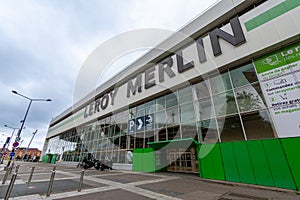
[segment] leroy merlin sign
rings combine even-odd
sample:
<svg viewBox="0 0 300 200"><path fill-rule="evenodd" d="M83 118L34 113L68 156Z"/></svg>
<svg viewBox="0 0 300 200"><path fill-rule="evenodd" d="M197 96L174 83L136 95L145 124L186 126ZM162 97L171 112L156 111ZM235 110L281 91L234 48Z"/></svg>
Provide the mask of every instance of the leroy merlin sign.
<svg viewBox="0 0 300 200"><path fill-rule="evenodd" d="M300 136L300 120L299 122L300 114L300 42L299 42L262 57L254 61L259 80L261 81L261 85L264 95L275 125L279 137L287 137Z"/></svg>

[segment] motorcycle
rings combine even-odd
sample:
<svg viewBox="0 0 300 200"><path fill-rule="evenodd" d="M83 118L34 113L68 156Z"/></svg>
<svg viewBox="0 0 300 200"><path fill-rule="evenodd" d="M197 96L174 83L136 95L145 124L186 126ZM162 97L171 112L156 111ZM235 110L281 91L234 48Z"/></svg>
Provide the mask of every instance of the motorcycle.
<svg viewBox="0 0 300 200"><path fill-rule="evenodd" d="M94 164L95 169L103 171L106 169L108 169L112 170L112 164L109 163L107 164L102 161L96 160L95 162L95 166Z"/></svg>
<svg viewBox="0 0 300 200"><path fill-rule="evenodd" d="M84 159L81 163L78 163L77 168L79 168L79 167L83 169L87 169L91 168L95 166L95 161L93 160L88 160Z"/></svg>

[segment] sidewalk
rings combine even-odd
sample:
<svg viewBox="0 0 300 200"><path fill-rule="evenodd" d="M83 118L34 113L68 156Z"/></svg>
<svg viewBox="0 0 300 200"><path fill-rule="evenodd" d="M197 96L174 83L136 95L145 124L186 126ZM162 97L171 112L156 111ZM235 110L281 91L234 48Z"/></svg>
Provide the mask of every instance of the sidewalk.
<svg viewBox="0 0 300 200"><path fill-rule="evenodd" d="M284 200L300 200L300 195L292 191L280 192L267 189L260 189L247 186L235 185L230 185L221 183L209 182L201 179L195 174L159 173L139 173L135 172L114 170L101 172L93 169L85 171L84 179L81 192L77 192L81 170L74 167L57 165L56 170L55 179L50 197L46 197L47 190L49 185L50 176L54 166L54 164L20 162L16 162L15 165L21 164L19 171L13 190L11 194L12 199L20 200L27 199L33 200L38 199L61 199L70 200L91 199L118 200L122 199L139 200L155 199L166 200L177 200L182 199L191 200L195 199L200 200L226 200L230 199L235 200L265 200L269 199ZM4 197L10 180L11 174L4 185L0 184L0 199ZM31 184L27 183L31 169L34 164L35 169ZM0 173L1 184L4 173L2 170Z"/></svg>

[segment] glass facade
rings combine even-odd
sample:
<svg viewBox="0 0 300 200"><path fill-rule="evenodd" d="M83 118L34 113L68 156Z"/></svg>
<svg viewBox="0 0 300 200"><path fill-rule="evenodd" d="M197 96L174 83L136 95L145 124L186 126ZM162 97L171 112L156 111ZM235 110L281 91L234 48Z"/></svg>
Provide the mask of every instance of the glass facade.
<svg viewBox="0 0 300 200"><path fill-rule="evenodd" d="M176 139L189 138L193 138L200 143L209 143L270 138L276 137L275 129L267 107L252 62L241 67L224 71L225 72L208 75L208 80L203 80L199 82L148 101L124 111L119 112L108 117L74 128L46 141L47 148L46 153L58 154L58 158L67 161L80 161L83 156L90 158L94 157L100 160L112 160L116 163L129 163L133 162L126 152L131 151L135 148L143 148L148 147L148 142L155 142ZM142 128L129 131L129 120L146 120L150 116L153 124Z"/></svg>

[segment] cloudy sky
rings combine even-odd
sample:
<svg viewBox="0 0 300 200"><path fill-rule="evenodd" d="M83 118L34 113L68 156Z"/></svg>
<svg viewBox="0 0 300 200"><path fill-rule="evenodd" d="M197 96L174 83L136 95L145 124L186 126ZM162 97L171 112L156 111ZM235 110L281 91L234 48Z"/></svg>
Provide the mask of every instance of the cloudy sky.
<svg viewBox="0 0 300 200"><path fill-rule="evenodd" d="M25 124L26 128L21 135L23 142L22 146L27 146L34 131L39 129L30 147L42 148L50 121L73 103L73 91L76 78L84 61L93 50L107 40L123 32L144 28L161 28L175 31L191 20L217 0L128 0L124 1L120 0L45 0L41 1L35 0L0 0L0 63L1 67L0 78L0 146L2 147L6 137L11 135L12 130L4 127L5 124L15 127L21 127L20 122L24 117L29 100L10 92L14 90L31 98L51 98L53 102L33 102Z"/></svg>

